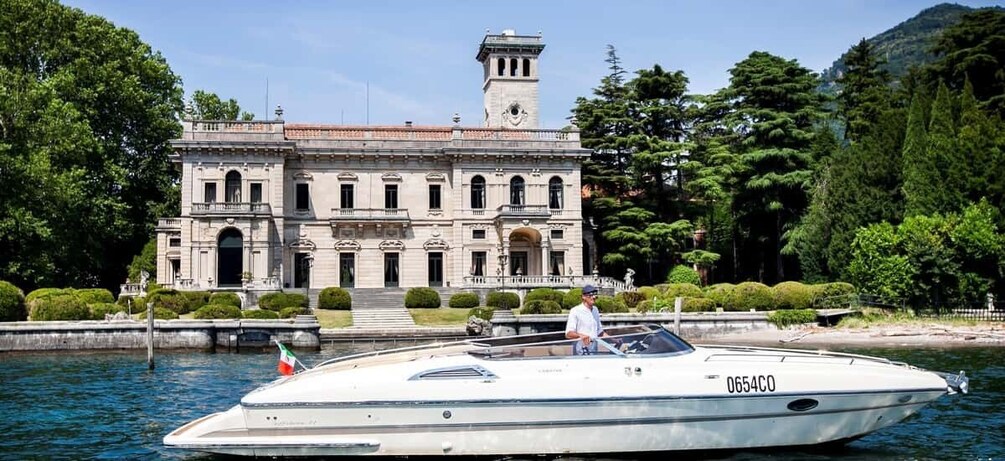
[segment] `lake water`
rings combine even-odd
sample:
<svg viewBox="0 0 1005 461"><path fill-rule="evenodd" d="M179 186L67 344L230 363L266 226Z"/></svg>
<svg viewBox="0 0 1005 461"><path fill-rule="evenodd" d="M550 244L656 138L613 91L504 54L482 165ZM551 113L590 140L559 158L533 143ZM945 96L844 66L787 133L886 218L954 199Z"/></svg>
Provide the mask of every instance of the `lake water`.
<svg viewBox="0 0 1005 461"><path fill-rule="evenodd" d="M158 353L155 371L147 371L145 353L32 353L0 354L0 459L161 459L212 460L212 456L165 449L160 442L166 433L195 418L232 407L247 392L276 378L277 351L226 353ZM1005 348L913 349L844 349L851 352L888 357L928 369L947 371L966 370L971 379L971 394L944 397L906 421L853 442L839 451L808 453L776 451L717 455L717 460L1005 460ZM372 349L378 345L329 347L319 352L297 354L308 365L334 356Z"/></svg>

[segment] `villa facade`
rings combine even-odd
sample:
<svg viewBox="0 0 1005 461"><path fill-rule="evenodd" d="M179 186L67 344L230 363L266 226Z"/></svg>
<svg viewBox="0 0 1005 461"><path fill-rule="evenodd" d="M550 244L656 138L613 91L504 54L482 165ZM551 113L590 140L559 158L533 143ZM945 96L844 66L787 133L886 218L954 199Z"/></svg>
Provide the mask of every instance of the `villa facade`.
<svg viewBox="0 0 1005 461"><path fill-rule="evenodd" d="M572 286L591 276L594 264L582 218L580 169L591 152L581 147L578 129L538 129L538 58L544 47L539 36L520 36L508 31L498 35L486 35L475 58L484 66L485 113L483 127L462 127L458 116L447 126L338 126L285 123L279 109L275 120L250 122L185 120L182 138L172 141L173 161L181 171L181 216L159 220L157 283L182 289L243 289L425 287Z"/></svg>

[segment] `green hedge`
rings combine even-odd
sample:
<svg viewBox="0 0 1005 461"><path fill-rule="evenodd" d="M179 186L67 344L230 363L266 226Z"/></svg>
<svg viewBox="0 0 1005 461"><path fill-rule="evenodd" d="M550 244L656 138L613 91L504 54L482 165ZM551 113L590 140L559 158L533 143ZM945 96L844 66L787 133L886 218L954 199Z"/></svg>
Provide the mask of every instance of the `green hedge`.
<svg viewBox="0 0 1005 461"><path fill-rule="evenodd" d="M104 320L107 313L113 315L119 312L127 313L127 308L117 304L111 303L92 303L87 306L90 312L91 318L95 320Z"/></svg>
<svg viewBox="0 0 1005 461"><path fill-rule="evenodd" d="M279 318L283 318L285 319L290 318L294 318L299 315L303 315L308 314L308 309L305 307L287 307L279 310Z"/></svg>
<svg viewBox="0 0 1005 461"><path fill-rule="evenodd" d="M798 309L796 310L780 310L772 312L768 315L767 320L782 328L790 325L810 323L817 323L817 315L815 311L811 309Z"/></svg>
<svg viewBox="0 0 1005 461"><path fill-rule="evenodd" d="M292 307L297 307L306 308L308 304L307 297L302 294L296 293L283 293L271 293L261 296L258 301L260 308L280 312L285 308Z"/></svg>
<svg viewBox="0 0 1005 461"><path fill-rule="evenodd" d="M615 294L615 298L624 304L629 308L636 308L638 304L642 301L646 299L645 295L639 291L626 291Z"/></svg>
<svg viewBox="0 0 1005 461"><path fill-rule="evenodd" d="M774 306L773 294L770 288L763 284L756 282L744 282L737 285L731 292L727 300L727 309L735 311L747 311L751 310L762 311L772 310Z"/></svg>
<svg viewBox="0 0 1005 461"><path fill-rule="evenodd" d="M69 320L91 320L91 310L76 296L71 291L58 294L54 294L34 299L30 314L31 320L38 321Z"/></svg>
<svg viewBox="0 0 1005 461"><path fill-rule="evenodd" d="M703 297L713 300L715 303L716 307L726 308L728 302L732 292L735 288L735 285L728 283L719 283L706 287L703 291Z"/></svg>
<svg viewBox="0 0 1005 461"><path fill-rule="evenodd" d="M352 299L350 293L346 290L340 287L326 287L320 292L319 296L318 307L322 309L343 310L351 310L352 304Z"/></svg>
<svg viewBox="0 0 1005 461"><path fill-rule="evenodd" d="M251 310L247 310L242 312L242 317L246 319L261 319L265 320L278 319L279 317L279 313L273 311L262 309L255 309Z"/></svg>
<svg viewBox="0 0 1005 461"><path fill-rule="evenodd" d="M567 291L563 297L562 302L562 307L567 310L571 309L576 306L582 303L582 288L574 288Z"/></svg>
<svg viewBox="0 0 1005 461"><path fill-rule="evenodd" d="M474 316L482 319L488 321L490 321L494 313L495 308L487 307L476 307L469 310L468 316Z"/></svg>
<svg viewBox="0 0 1005 461"><path fill-rule="evenodd" d="M186 300L189 311L194 311L210 303L211 292L206 291L182 291L180 292Z"/></svg>
<svg viewBox="0 0 1005 461"><path fill-rule="evenodd" d="M242 305L241 299L236 293L230 292L218 292L213 294L209 297L208 304L213 305L227 305L236 307L240 309Z"/></svg>
<svg viewBox="0 0 1005 461"><path fill-rule="evenodd" d="M536 300L533 300L525 304L520 310L519 314L558 314L562 312L562 308L560 304L551 300L540 299Z"/></svg>
<svg viewBox="0 0 1005 461"><path fill-rule="evenodd" d="M638 288L638 292L642 294L646 300L650 300L663 293L660 290L654 287L648 286L645 286Z"/></svg>
<svg viewBox="0 0 1005 461"><path fill-rule="evenodd" d="M154 318L160 320L171 320L178 319L179 315L174 311L170 309L164 308L159 308L155 307L154 312ZM147 317L147 312L143 311L138 318L145 320Z"/></svg>
<svg viewBox="0 0 1005 461"><path fill-rule="evenodd" d="M11 283L4 281L0 281L0 321L22 321L27 319L27 313L24 294L21 290Z"/></svg>
<svg viewBox="0 0 1005 461"><path fill-rule="evenodd" d="M524 298L523 302L525 306L534 301L553 301L561 307L565 293L551 288L543 287L541 288L536 288L530 291Z"/></svg>
<svg viewBox="0 0 1005 461"><path fill-rule="evenodd" d="M153 303L155 309L160 308L171 310L180 315L191 313L189 301L181 292L173 289L162 289L148 295L146 301Z"/></svg>
<svg viewBox="0 0 1005 461"><path fill-rule="evenodd" d="M598 310L602 313L625 313L629 312L628 307L622 302L610 296L602 295L597 298L595 304Z"/></svg>
<svg viewBox="0 0 1005 461"><path fill-rule="evenodd" d="M520 304L519 296L515 293L510 292L490 291L486 298L486 306L491 307L505 309L512 309L518 307Z"/></svg>
<svg viewBox="0 0 1005 461"><path fill-rule="evenodd" d="M703 297L703 291L697 285L689 283L669 283L662 297L668 298L685 297L695 297L693 298Z"/></svg>
<svg viewBox="0 0 1005 461"><path fill-rule="evenodd" d="M716 305L714 301L707 298L686 297L683 299L682 312L708 312L715 311Z"/></svg>
<svg viewBox="0 0 1005 461"><path fill-rule="evenodd" d="M438 292L431 288L425 287L415 287L409 289L406 293L404 301L406 308L439 308L441 305L441 300Z"/></svg>
<svg viewBox="0 0 1005 461"><path fill-rule="evenodd" d="M636 307L636 312L640 314L648 313L653 311L654 307L654 299L645 299L639 303Z"/></svg>
<svg viewBox="0 0 1005 461"><path fill-rule="evenodd" d="M857 293L856 289L852 284L844 282L834 282L832 283L828 283L813 285L809 288L811 289L812 303L815 306L823 299L839 296L845 296Z"/></svg>
<svg viewBox="0 0 1005 461"><path fill-rule="evenodd" d="M772 289L774 309L807 309L811 307L813 294L811 287L795 281L787 281L775 285Z"/></svg>
<svg viewBox="0 0 1005 461"><path fill-rule="evenodd" d="M478 307L480 303L480 299L477 293L471 292L458 292L451 296L448 302L448 306L452 308L473 308Z"/></svg>
<svg viewBox="0 0 1005 461"><path fill-rule="evenodd" d="M30 292L25 298L25 302L28 303L29 310L31 307L31 302L40 298L58 295L71 294L75 291L73 289L55 288L40 288Z"/></svg>
<svg viewBox="0 0 1005 461"><path fill-rule="evenodd" d="M85 289L77 289L73 291L81 301L87 305L99 303L115 303L115 298L109 290L101 288L87 288Z"/></svg>
<svg viewBox="0 0 1005 461"><path fill-rule="evenodd" d="M239 307L228 304L210 304L197 309L193 316L196 319L238 319L242 317L241 309Z"/></svg>
<svg viewBox="0 0 1005 461"><path fill-rule="evenodd" d="M683 265L677 265L672 268L667 277L666 282L672 284L683 283L687 283L699 286L702 284L698 272L690 267Z"/></svg>

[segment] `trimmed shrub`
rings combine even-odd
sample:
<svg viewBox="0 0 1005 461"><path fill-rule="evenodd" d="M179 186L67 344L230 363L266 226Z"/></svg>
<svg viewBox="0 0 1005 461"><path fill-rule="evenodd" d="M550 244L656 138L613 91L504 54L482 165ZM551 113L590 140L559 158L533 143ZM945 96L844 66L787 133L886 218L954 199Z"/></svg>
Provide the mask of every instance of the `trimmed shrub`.
<svg viewBox="0 0 1005 461"><path fill-rule="evenodd" d="M639 303L636 307L636 312L641 314L646 313L652 312L654 308L654 304L653 299L645 299Z"/></svg>
<svg viewBox="0 0 1005 461"><path fill-rule="evenodd" d="M236 307L240 310L242 303L240 297L236 293L230 292L218 292L213 294L209 297L208 304L213 305L227 305Z"/></svg>
<svg viewBox="0 0 1005 461"><path fill-rule="evenodd" d="M669 288L669 284L667 283L662 283L654 286L654 287L659 293L663 293Z"/></svg>
<svg viewBox="0 0 1005 461"><path fill-rule="evenodd" d="M495 309L490 307L474 307L469 311L468 316L472 316L488 321L490 321L493 315Z"/></svg>
<svg viewBox="0 0 1005 461"><path fill-rule="evenodd" d="M817 323L817 315L815 311L811 309L798 309L794 310L780 310L772 312L768 315L767 320L782 328L790 325L812 323Z"/></svg>
<svg viewBox="0 0 1005 461"><path fill-rule="evenodd" d="M172 289L162 289L148 295L146 301L153 303L155 309L160 308L169 309L180 315L191 312L189 308L189 303L186 297L179 291Z"/></svg>
<svg viewBox="0 0 1005 461"><path fill-rule="evenodd" d="M703 297L703 292L697 285L689 283L673 283L668 285L666 290L664 292L663 297L671 299L678 297L695 297L693 298Z"/></svg>
<svg viewBox="0 0 1005 461"><path fill-rule="evenodd" d="M51 295L34 299L30 314L31 320L40 321L67 320L91 320L91 312L85 304L71 292Z"/></svg>
<svg viewBox="0 0 1005 461"><path fill-rule="evenodd" d="M791 281L779 283L772 287L774 307L776 309L807 309L811 307L812 301L812 291L810 287L799 282Z"/></svg>
<svg viewBox="0 0 1005 461"><path fill-rule="evenodd" d="M642 293L638 291L628 291L624 292L616 293L615 298L624 304L629 308L636 308L638 304L642 301L646 299Z"/></svg>
<svg viewBox="0 0 1005 461"><path fill-rule="evenodd" d="M828 298L840 296L845 296L854 294L858 291L852 284L844 282L833 282L814 285L810 286L812 300L811 303L815 306L822 300Z"/></svg>
<svg viewBox="0 0 1005 461"><path fill-rule="evenodd" d="M477 293L469 292L458 292L451 296L448 302L448 306L452 308L474 308L479 306L480 299Z"/></svg>
<svg viewBox="0 0 1005 461"><path fill-rule="evenodd" d="M409 289L406 293L404 301L406 308L439 308L441 305L440 295L434 289L426 287L415 287Z"/></svg>
<svg viewBox="0 0 1005 461"><path fill-rule="evenodd" d="M663 293L660 290L654 287L646 286L638 288L638 292L641 293L646 300L650 300Z"/></svg>
<svg viewBox="0 0 1005 461"><path fill-rule="evenodd" d="M350 293L346 290L340 287L327 287L322 290L319 295L318 307L322 309L345 310L350 310L352 305L352 299Z"/></svg>
<svg viewBox="0 0 1005 461"><path fill-rule="evenodd" d="M14 285L5 281L0 281L0 321L22 321L27 319L27 313L24 295L22 291Z"/></svg>
<svg viewBox="0 0 1005 461"><path fill-rule="evenodd" d="M713 300L706 298L686 297L683 299L682 312L710 312L715 310L716 306L715 302Z"/></svg>
<svg viewBox="0 0 1005 461"><path fill-rule="evenodd" d="M750 310L765 311L773 309L773 298L771 289L765 285L757 282L744 282L735 286L728 297L726 307L728 310L739 311L746 311Z"/></svg>
<svg viewBox="0 0 1005 461"><path fill-rule="evenodd" d="M251 310L247 310L242 312L242 317L246 319L261 319L265 320L278 319L279 317L279 313L273 311L262 309L255 309Z"/></svg>
<svg viewBox="0 0 1005 461"><path fill-rule="evenodd" d="M290 318L294 318L299 315L303 315L308 314L308 309L305 307L301 307L295 306L293 307L287 307L280 310L278 316L284 319Z"/></svg>
<svg viewBox="0 0 1005 461"><path fill-rule="evenodd" d="M179 315L174 311L170 309L162 308L154 307L154 318L160 320L171 320L178 319ZM143 311L138 318L146 320L147 316L147 312Z"/></svg>
<svg viewBox="0 0 1005 461"><path fill-rule="evenodd" d="M297 293L280 293L271 293L264 295L259 298L259 307L265 309L280 312L285 308L294 307L306 308L308 303L307 296Z"/></svg>
<svg viewBox="0 0 1005 461"><path fill-rule="evenodd" d="M572 288L565 293L562 300L562 307L567 310L571 309L577 305L581 304L582 300L582 288Z"/></svg>
<svg viewBox="0 0 1005 461"><path fill-rule="evenodd" d="M728 283L719 283L706 287L703 292L703 297L713 300L715 303L716 307L720 307L725 308L731 294L735 287L735 285Z"/></svg>
<svg viewBox="0 0 1005 461"><path fill-rule="evenodd" d="M30 292L25 298L25 302L31 307L30 303L35 300L42 297L47 297L56 295L71 294L73 293L74 289L52 288L40 288Z"/></svg>
<svg viewBox="0 0 1005 461"><path fill-rule="evenodd" d="M515 293L510 292L492 291L488 293L486 300L486 306L503 309L512 309L518 307L520 304L519 296Z"/></svg>
<svg viewBox="0 0 1005 461"><path fill-rule="evenodd" d="M671 284L682 283L689 283L699 287L701 284L699 273L690 267L683 265L677 265L672 268L667 277L666 281Z"/></svg>
<svg viewBox="0 0 1005 461"><path fill-rule="evenodd" d="M78 289L73 291L79 299L86 305L101 303L115 303L115 298L109 290L101 288L88 288L84 289Z"/></svg>
<svg viewBox="0 0 1005 461"><path fill-rule="evenodd" d="M533 300L525 304L520 310L520 314L558 314L562 312L561 305L557 302L551 300L541 299Z"/></svg>
<svg viewBox="0 0 1005 461"><path fill-rule="evenodd" d="M524 297L524 307L531 302L540 300L545 301L552 301L561 306L565 293L551 288L544 287L540 288L535 288Z"/></svg>
<svg viewBox="0 0 1005 461"><path fill-rule="evenodd" d="M622 302L610 296L602 295L597 298L595 305L601 313L625 313L629 312L628 307Z"/></svg>
<svg viewBox="0 0 1005 461"><path fill-rule="evenodd" d="M91 319L96 320L104 320L106 315L109 314L113 315L119 312L127 313L127 308L113 303L93 303L88 305L87 306L91 315Z"/></svg>
<svg viewBox="0 0 1005 461"><path fill-rule="evenodd" d="M180 293L185 297L189 311L194 311L210 303L211 293L206 291L181 291Z"/></svg>
<svg viewBox="0 0 1005 461"><path fill-rule="evenodd" d="M210 304L197 309L193 316L196 319L238 319L242 317L241 308L227 304Z"/></svg>

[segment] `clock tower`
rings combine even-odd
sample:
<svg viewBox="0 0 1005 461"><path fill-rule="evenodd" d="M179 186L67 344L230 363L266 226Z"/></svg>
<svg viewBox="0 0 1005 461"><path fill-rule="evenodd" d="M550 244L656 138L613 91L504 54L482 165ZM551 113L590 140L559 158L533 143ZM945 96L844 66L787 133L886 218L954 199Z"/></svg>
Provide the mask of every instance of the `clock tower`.
<svg viewBox="0 0 1005 461"><path fill-rule="evenodd" d="M541 35L529 36L518 35L512 30L505 30L499 35L487 34L481 44L476 59L483 64L484 76L484 121L486 128L539 129L538 96L538 58L544 47L541 41Z"/></svg>

